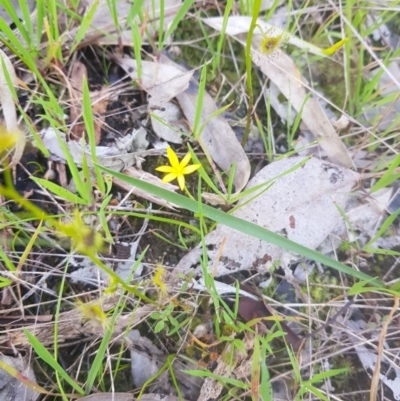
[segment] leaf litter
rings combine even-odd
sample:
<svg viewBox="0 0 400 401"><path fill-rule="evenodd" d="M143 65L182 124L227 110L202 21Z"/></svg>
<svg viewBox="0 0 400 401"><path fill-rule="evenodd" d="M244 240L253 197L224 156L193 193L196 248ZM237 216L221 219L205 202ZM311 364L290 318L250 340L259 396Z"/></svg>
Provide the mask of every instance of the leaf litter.
<svg viewBox="0 0 400 401"><path fill-rule="evenodd" d="M234 215L258 224L310 248L332 253L353 228L370 238L380 225L392 198L392 188L373 195L367 193L367 202L362 202L362 190L356 197L351 193L362 177L348 168L354 165L348 153L317 101L307 93L308 86L292 59L282 53L273 58L262 58L253 50L253 62L276 86L297 112L302 112L302 119L319 143L330 161L317 158L293 157L272 162L261 170L250 181L247 190L263 183L262 188L241 200ZM144 61L144 75L139 79L135 60L114 53L112 57L149 96L148 106L173 115L158 114L159 119L151 118L152 127L162 141L148 139L143 125L132 130L113 146L100 146L106 111L110 98L103 90L91 92L95 122L96 151L100 164L119 171L123 170L148 182L159 182L158 177L139 169L146 155L160 152L146 151L150 143L164 150L168 142L180 144L187 140L181 133L193 127L199 87L191 71L187 71L161 56L158 61ZM298 256L219 225L205 238L210 271L216 277L251 270L264 275L279 264L285 269L289 280L291 265L299 262ZM231 128L222 115L209 119L219 108L206 92L201 122L205 124L199 140L203 149L224 172L236 165L234 183L237 194L245 187L250 176L250 163ZM91 149L85 142L85 131L80 121L82 111L80 107L83 76L89 75L79 63L72 64L69 115L73 140L61 134L61 139L69 149L77 165L82 166L83 155L91 160ZM232 353L232 345L227 345L218 358L214 374L228 378L245 380L252 375L250 358L254 345L254 338L250 336L245 340L246 350ZM97 37L102 44L130 44L133 32L123 24L120 33L104 36L102 32L111 26L109 10L102 0L85 39L92 41ZM86 324L77 310L60 313L59 341L66 341L89 335L104 336L98 329ZM202 276L200 261L203 252L199 244L182 259L172 273L183 272L194 276L192 290L203 291L208 288ZM131 350L132 364L137 363L133 376L137 378L146 365L154 374L165 360L154 362L159 350L154 347L152 334L144 336L135 330L134 343L147 342L147 362L142 363L136 351ZM147 305L128 315L118 318L114 334L121 342L127 327L138 325L155 307ZM220 398L223 388L220 382L209 376L198 390L201 396L189 389L185 397L190 399ZM242 297L239 313L248 323L264 302L243 289L238 292ZM56 134L49 128L42 130L42 136L54 159L65 163L65 157ZM248 32L249 20L229 18L227 29L229 36ZM140 239L123 244L129 251L129 256L120 274L129 275L139 244ZM150 196L137 188L126 187L122 182L113 181L128 193L171 208L175 206ZM30 327L43 344L51 344L55 336L49 324L46 328ZM366 369L374 370L377 357L373 352L369 357L370 362L365 361L365 350L358 349L357 337L353 345ZM7 340L15 346L28 347L23 331L16 330ZM216 290L222 295L230 295L231 302L237 289L216 280ZM379 378L392 389L394 398L398 400L398 369L393 367L397 378L391 384L383 373ZM317 54L324 55L320 49L291 37L287 41ZM173 2L165 2L168 11L164 26L170 23L180 4ZM118 14L125 19L132 5L128 2L119 2ZM172 400L174 396L164 396L152 393L143 395L142 399ZM165 393L175 392L174 386L167 387L160 381L154 388ZM220 29L222 19L206 19L205 22ZM185 388L185 378L180 377L182 368L178 368L179 387ZM105 311L116 305L116 299L104 305ZM135 278L139 278L148 271L141 266ZM227 363L227 355L234 355L233 362ZM151 378L148 373L138 386ZM86 7L90 8L95 3L86 1ZM151 18L156 18L159 13L158 7ZM142 226L142 232L148 229L147 223ZM73 284L72 273L67 277ZM82 258L77 254L78 266ZM332 236L336 236L338 241L332 241ZM177 102L184 116L180 115ZM344 220L343 211L349 219ZM265 312L257 317L266 317ZM163 380L170 381L165 374Z"/></svg>

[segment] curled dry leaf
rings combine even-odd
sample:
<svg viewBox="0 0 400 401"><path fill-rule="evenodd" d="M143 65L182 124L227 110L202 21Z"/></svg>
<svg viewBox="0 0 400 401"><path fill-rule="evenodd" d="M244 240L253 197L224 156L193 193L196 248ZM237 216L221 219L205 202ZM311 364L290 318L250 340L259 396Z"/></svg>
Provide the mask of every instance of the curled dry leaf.
<svg viewBox="0 0 400 401"><path fill-rule="evenodd" d="M301 76L300 72L290 57L281 51L277 50L278 56L268 59L267 57L259 55L257 51L252 51L252 57L253 61L267 77L271 79L297 112L301 112L302 119L315 138L319 140L319 144L326 154L331 162L347 167L352 167L353 163L338 135L316 99L312 97L307 98L308 94L304 85L304 80Z"/></svg>
<svg viewBox="0 0 400 401"><path fill-rule="evenodd" d="M315 250L343 219L339 210L345 207L350 191L357 181L358 175L352 171L315 158L308 160L302 157L293 157L274 162L262 169L249 183L247 190L265 182L264 189L274 181L273 185L265 191L261 189L239 201L245 205L232 214L237 217L249 221L276 233L283 235L289 239L309 248ZM205 239L210 270L218 276L248 269L266 272L278 261L285 268L292 261L297 260L296 256L278 247L222 225L218 224L216 229L207 235ZM201 277L202 270L200 260L203 251L201 243L186 255L176 267L177 271L192 272ZM252 200L255 194L260 194Z"/></svg>
<svg viewBox="0 0 400 401"><path fill-rule="evenodd" d="M138 80L139 84L146 92L152 96L153 105L157 105L161 106L162 102L167 102L188 88L190 80L194 71L182 71L174 66L148 61L142 61L142 76L139 81L137 70L137 64L134 59L127 57L121 57L115 54L114 58L115 62L134 80Z"/></svg>
<svg viewBox="0 0 400 401"><path fill-rule="evenodd" d="M352 167L353 163L344 146L329 120L323 111L316 99L308 96L306 89L306 82L299 70L291 58L279 49L275 51L276 57L271 57L260 54L258 50L260 46L261 36L256 30L254 34L251 54L253 63L259 67L263 73L275 84L297 112L301 112L303 121L316 139L320 140L319 144L326 153L330 161L336 164L348 167ZM229 17L226 33L232 36L249 32L251 19L247 17ZM321 56L325 56L323 52L318 48L293 36L288 36L288 43L310 51ZM207 18L204 21L215 29L221 30L222 26L222 22L221 18ZM274 28L263 21L259 20L257 22L264 32ZM236 37L243 46L246 45L245 41L240 40Z"/></svg>

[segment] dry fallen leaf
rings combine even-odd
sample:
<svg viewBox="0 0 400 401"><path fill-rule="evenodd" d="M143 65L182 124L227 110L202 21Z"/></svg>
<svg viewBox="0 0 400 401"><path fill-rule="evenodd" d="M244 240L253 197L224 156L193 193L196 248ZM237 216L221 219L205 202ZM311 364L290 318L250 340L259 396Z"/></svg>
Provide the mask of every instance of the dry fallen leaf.
<svg viewBox="0 0 400 401"><path fill-rule="evenodd" d="M315 158L309 159L302 167L294 168L308 159L301 157L293 157L274 162L264 168L249 182L248 189L263 183L270 185L272 179L275 183L254 199L248 202L256 193L244 198L238 204L245 204L232 215L256 224L309 248L315 250L336 227L343 220L339 209L344 209L352 188L357 181L358 175L352 171ZM210 270L218 276L248 269L267 272L275 262L286 268L291 261L297 260L296 256L278 247L222 225L218 224L215 230L207 235L205 239ZM200 260L203 250L201 243L187 254L176 267L176 271L201 275L202 270ZM285 175L289 169L294 170ZM262 188L255 193L262 192Z"/></svg>
<svg viewBox="0 0 400 401"><path fill-rule="evenodd" d="M142 61L142 76L139 81L137 70L137 64L134 59L127 57L121 57L115 54L114 60L133 80L138 81L139 85L148 93L151 95L153 104L161 105L163 102L167 102L188 88L190 80L194 71L182 71L174 66L148 61Z"/></svg>

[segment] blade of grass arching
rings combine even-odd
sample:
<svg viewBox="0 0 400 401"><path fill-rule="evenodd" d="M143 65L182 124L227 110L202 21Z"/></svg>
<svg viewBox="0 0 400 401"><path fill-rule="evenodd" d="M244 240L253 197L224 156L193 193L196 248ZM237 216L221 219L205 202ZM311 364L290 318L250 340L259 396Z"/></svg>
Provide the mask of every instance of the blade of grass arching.
<svg viewBox="0 0 400 401"><path fill-rule="evenodd" d="M155 380L162 375L162 374L169 366L169 362L168 358L175 357L175 355L174 354L167 356L167 360L163 366L151 377L143 384L139 394L138 395L136 399L139 400L143 394L146 388Z"/></svg>
<svg viewBox="0 0 400 401"><path fill-rule="evenodd" d="M203 122L198 131L199 131L198 135L200 135L202 133L209 121L223 113L227 110L232 106L233 102L232 102L218 109L206 118L207 119Z"/></svg>
<svg viewBox="0 0 400 401"><path fill-rule="evenodd" d="M393 223L397 217L400 213L400 208L399 208L387 218L381 226L378 231L375 235L363 248L364 251L369 252L373 249L370 248L376 240L378 240Z"/></svg>
<svg viewBox="0 0 400 401"><path fill-rule="evenodd" d="M96 352L96 356L90 368L87 379L85 387L87 393L90 393L92 389L97 376L102 365L103 360L113 332L117 316L121 314L121 298L119 298L116 306L115 306L113 314L108 324L101 342Z"/></svg>
<svg viewBox="0 0 400 401"><path fill-rule="evenodd" d="M158 116L152 112L150 112L149 115L161 124L173 131L179 134L183 137L185 138L189 138L190 136L190 135L186 133L181 131L177 128L175 128L169 124L159 116Z"/></svg>
<svg viewBox="0 0 400 401"><path fill-rule="evenodd" d="M198 227L189 224L182 221L180 221L173 219L163 217L144 214L140 213L123 211L122 212L118 211L110 211L109 213L113 215L129 216L131 217L147 219L154 221L180 226L190 230L196 234L200 234L200 231Z"/></svg>
<svg viewBox="0 0 400 401"><path fill-rule="evenodd" d="M42 345L34 335L27 330L28 329L22 328L29 342L32 346L39 357L51 367L53 368L55 372L59 374L68 384L81 395L85 395L84 391L67 373L50 353L47 348Z"/></svg>
<svg viewBox="0 0 400 401"><path fill-rule="evenodd" d="M198 95L196 105L196 109L194 121L192 129L193 136L196 141L199 137L201 133L199 129L202 114L204 98L205 89L206 83L207 70L207 66L206 62L203 66L202 70L199 84Z"/></svg>
<svg viewBox="0 0 400 401"><path fill-rule="evenodd" d="M381 287L384 285L378 279L374 279L367 275L316 251L310 249L286 238L248 221L230 215L217 209L186 197L182 195L174 193L144 181L127 176L123 174L104 167L99 167L105 172L143 190L188 210L201 215L258 239L268 242L284 249L321 263L343 273L362 280L367 280L372 279L373 284Z"/></svg>
<svg viewBox="0 0 400 401"><path fill-rule="evenodd" d="M132 19L137 16L142 8L145 0L135 0L135 1L129 11L127 19L128 23L131 23Z"/></svg>
<svg viewBox="0 0 400 401"><path fill-rule="evenodd" d="M31 61L31 56L25 57L30 54L24 47L21 40L17 38L14 32L4 20L3 18L0 18L0 30L3 34L1 38L3 43L13 51L13 53L18 54L25 63L30 67L29 61Z"/></svg>
<svg viewBox="0 0 400 401"><path fill-rule="evenodd" d="M207 173L203 167L199 167L201 168L197 171L201 177L210 188L217 194L224 198L225 196L216 186ZM201 164L197 156L191 147L188 143L188 147L191 154L192 158L194 164Z"/></svg>
<svg viewBox="0 0 400 401"><path fill-rule="evenodd" d="M233 4L233 0L228 0L225 6L225 9L223 18L222 27L220 33L215 56L213 57L212 66L212 75L215 76L217 67L219 66L220 62L222 48L225 38L225 33L228 22L228 20Z"/></svg>
<svg viewBox="0 0 400 401"><path fill-rule="evenodd" d="M50 157L50 153L49 151L44 144L42 140L36 131L30 119L23 109L22 108L18 102L17 106L20 113L29 132L29 133L33 138L33 142L35 147L40 150L45 157Z"/></svg>
<svg viewBox="0 0 400 401"><path fill-rule="evenodd" d="M298 401L303 400L303 395L307 393L308 391L310 392L320 400L325 401L331 401L318 389L314 386L308 383L304 383L299 390L296 396L296 397L295 401Z"/></svg>
<svg viewBox="0 0 400 401"><path fill-rule="evenodd" d="M142 38L138 23L136 19L135 18L132 22L131 28L132 34L132 39L136 64L137 72L138 79L140 80L142 76L142 59L141 54L142 42Z"/></svg>
<svg viewBox="0 0 400 401"><path fill-rule="evenodd" d="M254 193L259 190L262 190L262 192L258 192L254 197L249 199L245 202L240 205L236 206L228 212L231 213L247 204L260 195L265 191L269 189L270 186L274 183L276 179L280 178L295 171L306 163L309 159L308 157L300 162L288 169L284 172L280 174L269 180L257 185L243 191L230 199L230 202L234 203L241 199Z"/></svg>
<svg viewBox="0 0 400 401"><path fill-rule="evenodd" d="M179 23L186 15L189 9L192 5L194 1L195 0L184 0L183 4L180 7L178 11L174 17L173 20L169 26L167 31L163 38L163 42L165 43L165 42L174 31Z"/></svg>
<svg viewBox="0 0 400 401"><path fill-rule="evenodd" d="M14 5L11 1L2 1L1 4L7 13L8 15L12 20L25 42L29 47L31 50L35 48L33 46L32 48L32 43L31 38L33 38L33 36L29 36L29 34L26 29L24 24L21 21L18 16L16 12L16 9ZM26 1L20 1L20 3L25 3L24 8L28 8L27 7Z"/></svg>
<svg viewBox="0 0 400 401"><path fill-rule="evenodd" d="M32 101L33 104L41 105L43 109L45 114L40 116L48 121L49 125L55 130L62 129L59 127L64 127L66 126L64 113L59 104L57 100L49 87L45 84L46 85L45 89L50 91L50 94L46 93L46 94L35 95ZM45 96L49 96L49 100L46 100Z"/></svg>
<svg viewBox="0 0 400 401"><path fill-rule="evenodd" d="M386 171L379 180L375 183L371 189L372 193L389 185L399 178L400 174L399 173L395 174L392 173L396 170L395 169L400 165L400 154L399 154L391 161L390 165Z"/></svg>
<svg viewBox="0 0 400 401"><path fill-rule="evenodd" d="M103 177L101 172L96 165L98 163L96 151L96 143L93 117L93 113L90 94L89 89L86 78L84 75L83 84L83 116L85 124L86 132L88 136L91 152L91 156L97 181L96 183L101 193L104 194L105 192L105 185Z"/></svg>
<svg viewBox="0 0 400 401"><path fill-rule="evenodd" d="M74 40L71 46L70 53L71 55L79 45L84 38L92 22L95 13L99 4L99 0L95 0L88 11L86 12L84 17L80 23L79 29L78 30L74 37ZM117 23L116 27L118 27L118 21Z"/></svg>
<svg viewBox="0 0 400 401"><path fill-rule="evenodd" d="M32 176L31 179L35 182L52 192L52 193L65 200L74 204L87 205L88 205L88 202L64 188L50 181Z"/></svg>
<svg viewBox="0 0 400 401"><path fill-rule="evenodd" d="M175 242L170 240L164 236L160 234L153 230L152 234L156 237L168 244L171 245L181 247L179 248L184 249L184 248L185 247L181 246Z"/></svg>

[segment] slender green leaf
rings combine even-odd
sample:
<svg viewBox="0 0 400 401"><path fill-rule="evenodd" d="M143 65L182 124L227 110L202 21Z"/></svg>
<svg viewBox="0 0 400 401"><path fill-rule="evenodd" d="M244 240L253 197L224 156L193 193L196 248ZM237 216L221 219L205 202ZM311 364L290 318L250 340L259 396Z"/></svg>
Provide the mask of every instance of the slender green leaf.
<svg viewBox="0 0 400 401"><path fill-rule="evenodd" d="M23 327L24 332L35 351L40 358L56 371L58 372L58 374L80 394L85 395L84 391L65 371L62 367L54 358L50 353L38 340L34 335L24 328Z"/></svg>
<svg viewBox="0 0 400 401"><path fill-rule="evenodd" d="M364 273L343 264L327 256L306 247L268 230L255 224L228 214L212 207L193 200L179 194L174 193L156 186L144 181L127 176L123 174L104 167L100 167L103 171L145 191L160 197L165 200L180 206L195 213L199 213L206 217L239 231L282 248L329 266L343 273L362 280L369 280L372 278ZM379 287L385 286L377 279L373 279L373 284Z"/></svg>
<svg viewBox="0 0 400 401"><path fill-rule="evenodd" d="M88 205L88 202L63 187L60 186L50 181L32 176L31 179L35 182L52 192L54 194L67 201L75 204Z"/></svg>

